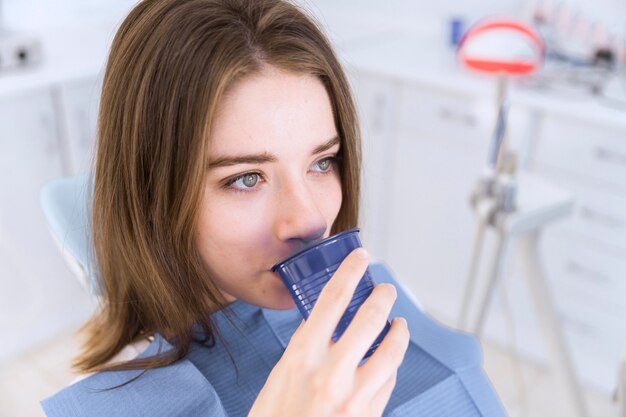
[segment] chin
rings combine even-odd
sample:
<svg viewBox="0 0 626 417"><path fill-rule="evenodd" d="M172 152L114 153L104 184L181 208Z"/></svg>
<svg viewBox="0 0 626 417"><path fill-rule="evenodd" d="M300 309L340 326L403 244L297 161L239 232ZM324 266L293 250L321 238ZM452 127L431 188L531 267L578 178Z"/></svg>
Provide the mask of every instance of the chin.
<svg viewBox="0 0 626 417"><path fill-rule="evenodd" d="M270 307L269 308L277 310L287 310L295 308L296 306L292 298L290 297L287 299L282 299L278 302L276 306Z"/></svg>
<svg viewBox="0 0 626 417"><path fill-rule="evenodd" d="M263 307L276 310L287 310L292 309L296 307L295 303L289 291L282 282L278 281L278 277L275 273L271 273L273 274L272 280L276 280L272 283L272 287L270 291L271 296L265 298L265 302Z"/></svg>
<svg viewBox="0 0 626 417"><path fill-rule="evenodd" d="M286 287L282 283L279 285L272 285L261 291L262 290L257 291L252 294L243 295L236 297L247 303L253 305L263 308L275 310L288 310L296 307L295 303Z"/></svg>
<svg viewBox="0 0 626 417"><path fill-rule="evenodd" d="M295 308L296 306L292 298L287 289L283 287L280 291L275 292L270 296L265 298L262 303L262 307L275 310L287 310Z"/></svg>

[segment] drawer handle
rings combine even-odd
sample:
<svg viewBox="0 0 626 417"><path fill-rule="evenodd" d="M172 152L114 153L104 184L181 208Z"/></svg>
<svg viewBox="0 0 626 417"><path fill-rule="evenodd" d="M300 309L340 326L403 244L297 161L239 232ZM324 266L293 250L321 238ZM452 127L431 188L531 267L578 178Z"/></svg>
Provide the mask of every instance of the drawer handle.
<svg viewBox="0 0 626 417"><path fill-rule="evenodd" d="M569 260L566 266L566 270L574 276L588 280L593 282L597 284L606 284L610 282L610 278L605 273L601 272L589 267L584 266L575 261Z"/></svg>
<svg viewBox="0 0 626 417"><path fill-rule="evenodd" d="M49 132L46 140L43 147L44 153L48 156L57 154L59 151L59 144L57 135L56 128L53 118L47 113L44 113L39 115L39 121L42 127L47 132Z"/></svg>
<svg viewBox="0 0 626 417"><path fill-rule="evenodd" d="M582 206L580 210L581 216L586 220L597 223L601 223L602 225L612 229L624 229L626 225L625 221L615 216L605 213L603 213L585 206Z"/></svg>
<svg viewBox="0 0 626 417"><path fill-rule="evenodd" d="M383 131L385 126L385 119L387 104L387 100L384 94L380 94L375 97L374 102L374 118L372 124L373 130L377 132Z"/></svg>
<svg viewBox="0 0 626 417"><path fill-rule="evenodd" d="M587 323L581 321L575 318L569 316L566 312L560 311L558 315L560 319L564 326L572 330L576 331L580 334L586 337L591 336L596 332L593 326Z"/></svg>
<svg viewBox="0 0 626 417"><path fill-rule="evenodd" d="M77 115L79 127L79 132L80 132L79 136L81 145L86 146L91 142L89 132L89 121L88 116L86 112L82 110L78 110Z"/></svg>
<svg viewBox="0 0 626 417"><path fill-rule="evenodd" d="M626 166L626 154L621 153L613 150L598 146L594 148L594 155L603 162L613 163Z"/></svg>
<svg viewBox="0 0 626 417"><path fill-rule="evenodd" d="M444 107L445 108L440 108L438 114L440 118L446 121L457 122L462 123L469 126L476 126L476 117L473 115L465 112L457 111L452 110Z"/></svg>

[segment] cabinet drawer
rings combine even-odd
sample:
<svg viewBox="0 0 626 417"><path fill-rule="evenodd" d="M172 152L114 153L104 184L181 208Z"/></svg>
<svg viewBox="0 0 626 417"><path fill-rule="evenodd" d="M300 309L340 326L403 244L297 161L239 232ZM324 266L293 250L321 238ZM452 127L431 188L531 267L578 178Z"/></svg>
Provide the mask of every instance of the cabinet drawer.
<svg viewBox="0 0 626 417"><path fill-rule="evenodd" d="M606 252L595 249L589 241L552 232L546 234L541 245L541 251L548 276L553 285L555 296L564 308L563 312L577 318L581 318L581 312L589 307L589 312L584 314L586 320L592 324L600 319L593 319L595 315L611 317L618 320L626 321L626 258L620 256L611 252ZM600 321L594 325L603 325ZM575 300L574 304L569 300Z"/></svg>
<svg viewBox="0 0 626 417"><path fill-rule="evenodd" d="M451 93L441 92L413 86L408 86L402 89L398 120L399 124L408 130L432 135L440 142L444 143L465 145L474 148L482 146L485 150L489 140L489 133L485 130L483 121L487 107L482 105L473 97Z"/></svg>
<svg viewBox="0 0 626 417"><path fill-rule="evenodd" d="M546 165L615 185L626 187L626 130L597 125L583 124L567 119L549 117L544 120L539 139L537 142L536 159L539 165Z"/></svg>
<svg viewBox="0 0 626 417"><path fill-rule="evenodd" d="M559 283L554 282L553 275L547 275L551 282L552 294L560 321L562 330L576 370L584 382L608 392L614 389L616 378L615 374L623 350L626 346L626 327L621 324L625 321L597 309L597 302L592 302L592 297L587 297L583 292L573 292ZM546 319L539 316L528 288L527 278L521 264L524 258L517 258L515 262L511 262L513 276L507 277L506 284L506 299L500 299L497 295L492 304L485 334L505 345L516 341L518 352L531 358L551 364L553 359L548 354L547 341L541 327L541 321ZM503 311L503 304L510 311L515 321L512 329ZM543 250L541 254L545 264L550 264L554 261ZM502 286L497 293L502 293Z"/></svg>
<svg viewBox="0 0 626 417"><path fill-rule="evenodd" d="M581 186L573 181L546 174L550 181L562 187L570 192L575 196L576 202L573 212L570 217L551 226L549 230L556 230L567 233L572 232L583 237L590 238L601 244L611 245L626 251L626 196L621 194L611 192L600 187L593 188Z"/></svg>
<svg viewBox="0 0 626 417"><path fill-rule="evenodd" d="M626 337L608 333L598 332L579 334L576 330L572 330L568 322L564 323L566 340L570 349L570 353L574 366L581 381L591 385L595 388L610 394L614 393L618 382L618 372L620 365L623 351L626 346ZM610 344L606 343L607 338L614 341Z"/></svg>
<svg viewBox="0 0 626 417"><path fill-rule="evenodd" d="M619 361L620 357L626 346L626 330L623 325L624 321L597 311L590 305L581 303L572 298L568 298L558 305L564 331L572 351L592 352L600 357L611 358L616 366Z"/></svg>

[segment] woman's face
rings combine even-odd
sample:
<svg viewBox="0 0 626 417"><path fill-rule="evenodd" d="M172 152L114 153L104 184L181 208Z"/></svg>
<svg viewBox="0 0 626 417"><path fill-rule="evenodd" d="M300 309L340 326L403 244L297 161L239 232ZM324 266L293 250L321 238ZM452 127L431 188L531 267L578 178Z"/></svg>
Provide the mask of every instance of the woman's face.
<svg viewBox="0 0 626 417"><path fill-rule="evenodd" d="M285 309L295 307L288 291L271 268L277 262L312 242L327 237L340 209L342 196L338 167L335 159L340 147L329 97L322 83L313 76L283 71L272 67L266 67L263 71L238 81L218 105L209 142L209 165L205 181L196 241L205 265L219 288L229 301L240 299L248 303L268 308Z"/></svg>

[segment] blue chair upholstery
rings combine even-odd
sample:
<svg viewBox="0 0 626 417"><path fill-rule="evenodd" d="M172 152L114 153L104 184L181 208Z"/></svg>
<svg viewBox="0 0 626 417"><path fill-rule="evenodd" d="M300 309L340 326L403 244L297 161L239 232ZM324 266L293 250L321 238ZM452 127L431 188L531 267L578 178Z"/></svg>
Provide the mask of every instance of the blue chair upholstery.
<svg viewBox="0 0 626 417"><path fill-rule="evenodd" d="M58 179L50 182L43 187L40 194L40 202L53 238L59 247L66 262L72 270L93 295L97 296L99 292L97 273L92 262L93 257L92 246L90 242L90 234L89 217L90 207L91 183L87 175L76 176Z"/></svg>

